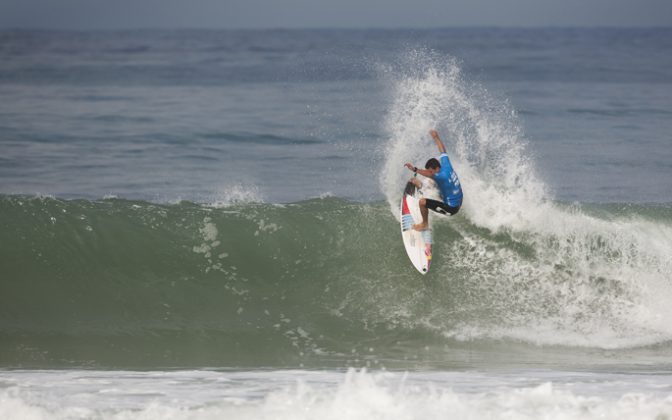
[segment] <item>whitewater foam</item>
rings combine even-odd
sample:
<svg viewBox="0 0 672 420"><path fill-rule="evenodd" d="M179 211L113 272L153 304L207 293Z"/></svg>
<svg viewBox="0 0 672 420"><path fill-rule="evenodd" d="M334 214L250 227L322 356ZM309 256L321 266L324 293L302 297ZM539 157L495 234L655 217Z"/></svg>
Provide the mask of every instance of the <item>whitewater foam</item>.
<svg viewBox="0 0 672 420"><path fill-rule="evenodd" d="M520 372L489 374L474 372L395 373L350 370L344 373L336 371L252 371L244 372L178 371L173 372L85 371L48 372L32 371L0 372L4 389L0 390L0 417L8 419L147 419L321 419L421 419L450 417L464 419L664 419L672 415L672 398L669 385L669 375L638 375Z"/></svg>
<svg viewBox="0 0 672 420"><path fill-rule="evenodd" d="M438 153L427 131L436 127L445 142L462 184L465 196L461 213L456 220L436 217L436 222L449 224L462 238L449 246L447 252L435 256L435 261L445 261L445 280L456 283L454 271L468 272L470 277L461 279L462 286L477 291L477 296L461 304L464 308L475 307L490 314L497 322L483 322L483 316L472 316L479 321L463 321L457 329L452 321L442 321L442 308L436 308L430 322L422 321L452 337L514 338L538 344L561 344L612 348L645 345L672 339L672 327L664 321L672 316L672 308L665 303L672 299L672 228L663 221L648 221L635 217L597 217L589 215L578 205L569 206L556 203L537 173L515 112L506 101L494 98L482 87L464 78L456 60L430 51L414 50L408 52L398 73L386 76L394 98L384 125L388 140L384 147L386 157L380 181L393 215L398 218L397 206L404 180L410 173L402 166L406 162L421 162ZM452 317L454 308L444 316ZM459 223L461 216L469 223Z"/></svg>

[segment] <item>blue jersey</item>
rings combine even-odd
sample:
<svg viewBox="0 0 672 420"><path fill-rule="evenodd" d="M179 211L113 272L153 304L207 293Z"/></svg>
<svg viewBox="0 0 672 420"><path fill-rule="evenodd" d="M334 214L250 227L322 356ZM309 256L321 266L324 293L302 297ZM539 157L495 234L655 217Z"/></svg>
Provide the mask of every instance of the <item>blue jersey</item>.
<svg viewBox="0 0 672 420"><path fill-rule="evenodd" d="M458 207L462 205L463 194L460 183L456 173L453 168L446 152L440 155L441 170L433 177L438 186L442 196L444 203L452 207Z"/></svg>

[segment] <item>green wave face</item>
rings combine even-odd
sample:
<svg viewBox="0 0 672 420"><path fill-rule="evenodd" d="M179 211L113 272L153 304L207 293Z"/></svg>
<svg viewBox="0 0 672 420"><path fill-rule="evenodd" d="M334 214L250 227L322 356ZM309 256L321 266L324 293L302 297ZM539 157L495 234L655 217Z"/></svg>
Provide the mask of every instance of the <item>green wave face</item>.
<svg viewBox="0 0 672 420"><path fill-rule="evenodd" d="M671 245L667 236L618 234L618 226L630 222L634 229L657 229L667 235L672 228L671 208L605 206L582 210L580 217L594 224L583 235L563 236L540 229L491 231L472 223L467 213L435 223L435 257L431 271L425 278L416 273L405 255L397 222L386 203L354 203L335 198L319 199L286 205L246 204L214 208L186 202L164 205L115 199L95 201L3 196L0 202L0 365L7 367L100 366L104 367L269 366L345 366L366 364L392 366L459 365L506 356L515 361L546 358L551 353L561 363L569 346L589 358L596 349L629 350L668 342L672 334L664 323L655 321L666 314L659 301L672 293L669 262L656 252ZM576 209L555 207L575 227Z"/></svg>
<svg viewBox="0 0 672 420"><path fill-rule="evenodd" d="M0 259L2 263L2 292L0 296L0 344L4 365L61 362L146 365L278 365L296 365L315 355L350 354L360 338L368 335L363 315L372 312L370 306L378 306L380 295L415 291L419 285L399 245L398 224L381 205L364 205L329 199L286 205L251 204L218 209L187 203L164 205L116 200L95 202L5 197L1 200L2 227L0 241Z"/></svg>

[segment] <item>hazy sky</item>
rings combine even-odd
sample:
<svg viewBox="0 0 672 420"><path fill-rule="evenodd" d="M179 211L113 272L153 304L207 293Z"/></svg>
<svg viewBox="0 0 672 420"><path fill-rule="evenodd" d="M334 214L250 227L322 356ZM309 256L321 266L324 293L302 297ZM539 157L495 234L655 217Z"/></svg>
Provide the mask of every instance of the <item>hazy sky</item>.
<svg viewBox="0 0 672 420"><path fill-rule="evenodd" d="M27 28L108 29L141 28L297 28L342 27L412 27L417 28L455 26L672 26L672 0L0 0L0 28Z"/></svg>

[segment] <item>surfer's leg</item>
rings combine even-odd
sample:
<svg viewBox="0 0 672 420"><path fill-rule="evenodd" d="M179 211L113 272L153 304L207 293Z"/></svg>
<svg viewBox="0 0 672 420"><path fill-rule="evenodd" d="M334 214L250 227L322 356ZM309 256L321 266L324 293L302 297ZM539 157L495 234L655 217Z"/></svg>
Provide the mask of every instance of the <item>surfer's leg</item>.
<svg viewBox="0 0 672 420"><path fill-rule="evenodd" d="M460 206L456 207L452 207L444 202L430 199L427 199L425 205L428 209L442 215L455 215L460 210Z"/></svg>
<svg viewBox="0 0 672 420"><path fill-rule="evenodd" d="M419 200L419 206L422 217L422 223L416 224L411 227L415 230L420 231L428 229L428 210L426 206L426 198L425 200L424 198Z"/></svg>

